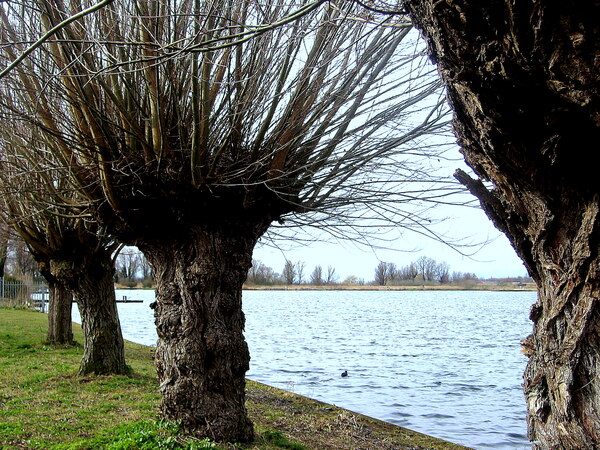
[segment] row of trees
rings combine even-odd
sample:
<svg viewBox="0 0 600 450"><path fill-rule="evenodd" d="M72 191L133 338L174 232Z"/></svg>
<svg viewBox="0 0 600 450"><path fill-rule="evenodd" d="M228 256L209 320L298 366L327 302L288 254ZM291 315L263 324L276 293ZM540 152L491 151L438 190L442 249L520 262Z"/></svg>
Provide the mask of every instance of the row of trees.
<svg viewBox="0 0 600 450"><path fill-rule="evenodd" d="M374 278L374 284L381 285L389 285L400 284L407 281L434 282L444 284L451 283L459 283L471 280L476 280L477 276L471 273L451 272L450 267L446 262L439 262L427 256L421 256L416 261L412 262L405 266L397 267L395 263L384 262L380 262L375 269Z"/></svg>
<svg viewBox="0 0 600 450"><path fill-rule="evenodd" d="M320 265L316 265L311 272L307 272L305 262L286 260L280 274L271 268L258 260L253 260L246 283L252 285L296 285L305 284L317 286L338 284L351 285L363 285L367 284L382 285L395 285L418 282L437 283L449 283L462 284L477 281L477 276L471 273L451 272L448 264L444 262L437 262L431 258L422 255L414 262L402 267L397 267L394 263L380 262L375 269L374 277L370 282L352 275L343 280L339 280L335 267L330 265L325 269Z"/></svg>
<svg viewBox="0 0 600 450"><path fill-rule="evenodd" d="M449 128L441 84L411 39L411 25L405 15L389 14L351 2L266 2L133 0L92 4L88 0L62 1L2 2L0 6L0 63L9 69L0 80L0 184L3 219L24 239L51 289L51 310L68 320L63 292L77 297L85 338L81 373L123 373L127 371L114 295L114 254L124 245L139 247L151 266L157 284L155 310L158 339L155 356L162 397L161 410L165 418L181 422L184 430L227 441L250 441L254 432L245 408L245 374L249 365L248 347L244 341L241 290L250 269L253 248L275 222L274 237L301 225L327 230L332 236L369 239L369 230L400 228L431 234L424 224L429 204L443 201L459 187L437 175L425 157L440 156L443 146L425 144L425 137L439 135ZM122 275L134 276L128 267Z"/></svg>
<svg viewBox="0 0 600 450"><path fill-rule="evenodd" d="M335 284L338 279L334 266L329 266L325 269L320 265L315 266L312 272L307 276L306 267L306 263L302 261L293 262L287 259L281 273L277 273L270 267L257 260L252 260L252 266L248 273L246 283L253 285L281 285L306 284L306 283L317 286Z"/></svg>

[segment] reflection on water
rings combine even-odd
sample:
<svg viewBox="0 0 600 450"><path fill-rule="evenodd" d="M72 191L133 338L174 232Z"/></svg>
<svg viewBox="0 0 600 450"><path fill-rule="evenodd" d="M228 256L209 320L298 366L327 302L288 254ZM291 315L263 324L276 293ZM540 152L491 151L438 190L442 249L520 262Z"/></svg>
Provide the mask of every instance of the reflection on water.
<svg viewBox="0 0 600 450"><path fill-rule="evenodd" d="M248 378L279 387L470 447L515 449L530 447L526 437L525 408L521 385L526 359L520 352L519 341L531 331L527 310L535 300L535 292L413 291L245 291L246 334L252 359ZM156 335L150 303L154 298L154 291L117 291L117 297L144 299L144 304L118 304L124 338L148 345L155 345ZM349 377L340 377L346 369Z"/></svg>

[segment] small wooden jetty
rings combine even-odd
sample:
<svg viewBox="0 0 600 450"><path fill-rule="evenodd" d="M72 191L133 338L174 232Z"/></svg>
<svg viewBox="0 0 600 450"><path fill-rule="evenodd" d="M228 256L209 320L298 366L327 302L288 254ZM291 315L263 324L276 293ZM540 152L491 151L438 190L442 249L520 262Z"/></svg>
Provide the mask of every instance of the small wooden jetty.
<svg viewBox="0 0 600 450"><path fill-rule="evenodd" d="M120 299L116 299L117 304L118 303L143 303L143 300L139 299L133 299L126 296L124 296ZM33 303L37 306L40 307L43 303L47 303L49 302L49 298L47 297L43 297L45 298L32 298L31 301ZM73 299L73 303L77 303L76 299Z"/></svg>
<svg viewBox="0 0 600 450"><path fill-rule="evenodd" d="M124 295L122 298L123 299L117 299L116 302L119 303L143 303L143 300L135 299L131 299Z"/></svg>

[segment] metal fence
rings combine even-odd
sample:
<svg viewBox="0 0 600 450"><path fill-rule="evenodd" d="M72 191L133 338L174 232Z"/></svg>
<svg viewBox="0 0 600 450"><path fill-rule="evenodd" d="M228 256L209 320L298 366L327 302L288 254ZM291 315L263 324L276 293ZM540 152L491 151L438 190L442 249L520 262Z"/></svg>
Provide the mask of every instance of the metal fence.
<svg viewBox="0 0 600 450"><path fill-rule="evenodd" d="M12 306L38 309L45 312L48 299L48 290L45 284L41 282L24 282L11 278L7 279L0 276L0 306Z"/></svg>

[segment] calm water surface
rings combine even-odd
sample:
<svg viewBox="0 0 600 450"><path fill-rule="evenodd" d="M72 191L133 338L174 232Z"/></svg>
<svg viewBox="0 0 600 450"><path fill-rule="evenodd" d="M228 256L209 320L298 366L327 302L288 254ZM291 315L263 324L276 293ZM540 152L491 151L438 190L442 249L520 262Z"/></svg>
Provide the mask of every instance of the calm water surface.
<svg viewBox="0 0 600 450"><path fill-rule="evenodd" d="M454 442L476 448L520 449L530 447L526 437L525 408L521 385L526 359L520 352L519 341L532 331L527 312L537 295L533 292L415 291L245 291L246 335L252 359L248 378L282 388ZM118 304L124 338L144 344L155 345L156 335L150 302L154 300L154 291L119 291L116 295L145 300L143 304ZM348 370L349 377L340 377L343 370Z"/></svg>

